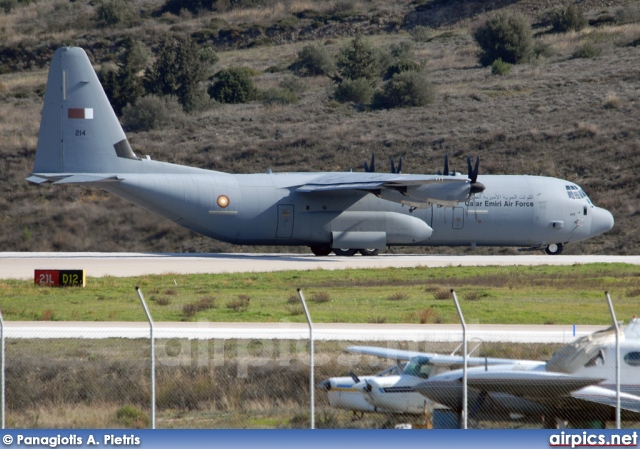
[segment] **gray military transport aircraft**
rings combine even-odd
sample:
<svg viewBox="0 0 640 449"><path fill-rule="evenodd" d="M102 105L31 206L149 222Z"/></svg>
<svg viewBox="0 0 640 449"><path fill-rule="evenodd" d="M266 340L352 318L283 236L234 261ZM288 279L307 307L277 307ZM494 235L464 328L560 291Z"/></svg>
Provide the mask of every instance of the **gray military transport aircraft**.
<svg viewBox="0 0 640 449"><path fill-rule="evenodd" d="M478 181L478 159L474 168L468 159L468 176L448 172L447 163L442 175L407 175L394 168L393 173L348 172L232 174L155 161L134 154L84 49L66 47L55 51L49 72L33 174L26 179L34 183L72 184L99 187L205 236L234 244L255 245L288 245L309 246L315 255L352 255L358 252L364 255L373 255L386 246L512 246L524 249L545 249L548 254L559 254L565 244L588 239L610 230L615 222L607 210L594 206L581 188L572 182L555 178L532 176L482 175L482 183Z"/></svg>

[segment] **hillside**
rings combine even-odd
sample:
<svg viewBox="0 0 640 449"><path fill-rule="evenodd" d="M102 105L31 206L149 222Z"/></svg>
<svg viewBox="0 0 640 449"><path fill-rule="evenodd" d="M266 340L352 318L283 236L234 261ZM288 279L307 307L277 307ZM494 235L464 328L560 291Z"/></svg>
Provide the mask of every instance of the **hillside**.
<svg viewBox="0 0 640 449"><path fill-rule="evenodd" d="M214 70L236 66L251 67L258 89L273 88L292 73L287 68L305 44L319 42L335 55L359 28L373 45L382 49L408 40L436 89L436 101L425 107L376 110L338 103L330 98L333 82L324 76L298 78L303 88L298 104L268 106L259 101L234 105L210 104L162 129L145 132L127 132L135 153L163 160L236 173L273 171L361 170L363 160L374 150L381 170L388 169L388 158L404 155L404 173L433 173L442 166L443 156L449 152L453 168L465 172L467 154L481 156L481 174L527 174L560 177L580 184L596 205L610 209L616 220L615 228L604 236L565 248L567 253L636 254L640 251L640 188L637 174L640 169L640 74L640 9L635 2L585 0L579 3L590 23L583 31L550 34L545 15L558 2L529 0L462 1L431 0L386 2L379 0L314 2L302 1L261 1L219 2L219 11L162 11L175 2L162 0L110 1L38 1L0 0L0 150L2 251L133 251L156 252L278 251L292 249L236 247L201 237L101 191L74 187L35 186L25 181L33 165L48 64L53 51L63 44L84 46L97 67L114 62L125 39L131 36L144 44L152 61L160 38L168 32L186 35L215 50L219 58ZM496 76L478 62L479 49L472 37L473 29L491 14L502 9L518 10L529 17L544 53L529 63L515 65L508 76ZM588 43L600 51L599 57L575 58L574 52ZM118 19L104 18L105 6L124 4ZM469 249L427 248L426 252L465 252ZM481 253L512 253L515 249L477 249Z"/></svg>

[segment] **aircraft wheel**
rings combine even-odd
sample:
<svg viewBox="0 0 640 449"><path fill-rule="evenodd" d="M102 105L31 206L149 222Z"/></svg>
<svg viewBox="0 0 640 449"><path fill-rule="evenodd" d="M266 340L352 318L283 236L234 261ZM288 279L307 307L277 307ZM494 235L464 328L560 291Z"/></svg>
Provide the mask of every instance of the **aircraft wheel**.
<svg viewBox="0 0 640 449"><path fill-rule="evenodd" d="M360 254L364 256L375 256L379 254L379 249L359 249Z"/></svg>
<svg viewBox="0 0 640 449"><path fill-rule="evenodd" d="M327 256L332 252L332 248L330 246L326 245L323 245L319 246L310 246L310 248L312 252L315 256Z"/></svg>
<svg viewBox="0 0 640 449"><path fill-rule="evenodd" d="M558 243L556 244L552 244L548 245L545 249L545 252L549 255L558 255L562 253L563 249L563 245L562 243Z"/></svg>
<svg viewBox="0 0 640 449"><path fill-rule="evenodd" d="M338 256L348 256L348 257L352 256L356 253L357 249L341 248L333 248L333 252Z"/></svg>

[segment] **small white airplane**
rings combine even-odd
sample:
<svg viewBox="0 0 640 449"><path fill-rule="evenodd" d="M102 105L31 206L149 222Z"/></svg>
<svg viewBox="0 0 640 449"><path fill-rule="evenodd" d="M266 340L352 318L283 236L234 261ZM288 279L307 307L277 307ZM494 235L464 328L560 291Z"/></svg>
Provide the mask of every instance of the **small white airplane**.
<svg viewBox="0 0 640 449"><path fill-rule="evenodd" d="M349 377L333 377L317 385L327 391L329 402L332 407L353 411L355 416L361 415L365 412L407 414L422 415L433 407L434 403L415 390L415 386L434 375L452 370L463 365L463 356L419 352L378 347L358 346L347 347L348 352L371 355L396 360L396 365L372 376L357 376L351 373ZM468 366L475 366L493 364L512 364L516 360L510 359L475 357L468 357Z"/></svg>
<svg viewBox="0 0 640 449"><path fill-rule="evenodd" d="M609 231L615 223L610 211L594 206L580 186L570 181L550 177L505 175L479 175L479 158L474 167L468 159L468 176L450 172L447 160L443 174L402 174L400 166L392 168L393 173L377 173L371 165L363 172L276 173L232 174L151 160L134 153L85 52L80 48L67 47L56 50L50 67L33 171L27 180L33 183L69 184L101 188L202 235L234 244L308 246L315 255L373 255L386 246L504 246L544 250L549 254L560 254L565 244L585 240Z"/></svg>
<svg viewBox="0 0 640 449"><path fill-rule="evenodd" d="M605 427L606 423L614 420L616 407L615 354L615 327L607 329L581 338L562 348L548 362L523 360L508 364L474 367L467 370L468 388L468 417L473 420L492 420L503 421L515 419L538 420L542 418L545 427L552 428L565 423L572 427ZM621 416L623 420L640 421L640 322L634 317L620 336L621 358ZM415 386L415 390L431 400L460 413L462 406L462 369L434 375Z"/></svg>

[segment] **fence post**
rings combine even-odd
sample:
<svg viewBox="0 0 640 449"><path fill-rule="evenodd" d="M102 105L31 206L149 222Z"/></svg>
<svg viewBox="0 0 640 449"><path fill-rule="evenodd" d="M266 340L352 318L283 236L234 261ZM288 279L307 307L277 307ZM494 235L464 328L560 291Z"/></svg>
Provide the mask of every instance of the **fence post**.
<svg viewBox="0 0 640 449"><path fill-rule="evenodd" d="M2 429L5 429L5 400L5 370L6 372L5 363L5 343L4 326L4 322L1 310L0 311L0 349L1 353L0 357L1 361L0 374L1 377L0 382L0 386L1 392L0 392L1 421Z"/></svg>
<svg viewBox="0 0 640 449"><path fill-rule="evenodd" d="M605 294L614 326L616 331L615 339L616 351L615 371L616 381L616 428L621 430L621 384L620 361L620 331L618 321L617 321L611 298L607 290Z"/></svg>
<svg viewBox="0 0 640 449"><path fill-rule="evenodd" d="M301 300L304 310L309 327L310 355L310 411L311 415L310 418L310 425L311 429L315 429L315 400L314 387L315 389L314 380L314 349L313 326L311 318L301 289L298 289L299 296Z"/></svg>
<svg viewBox="0 0 640 449"><path fill-rule="evenodd" d="M466 325L455 291L451 288L451 292L462 326L462 331L463 369L463 387L462 419L462 429L468 429L468 393L467 370L468 361L467 358L467 350Z"/></svg>
<svg viewBox="0 0 640 449"><path fill-rule="evenodd" d="M151 428L155 430L155 411L156 407L155 390L155 355L154 332L154 324L150 313L145 301L142 293L138 286L134 286L137 292L142 304L148 320L150 327L150 341L151 363Z"/></svg>

